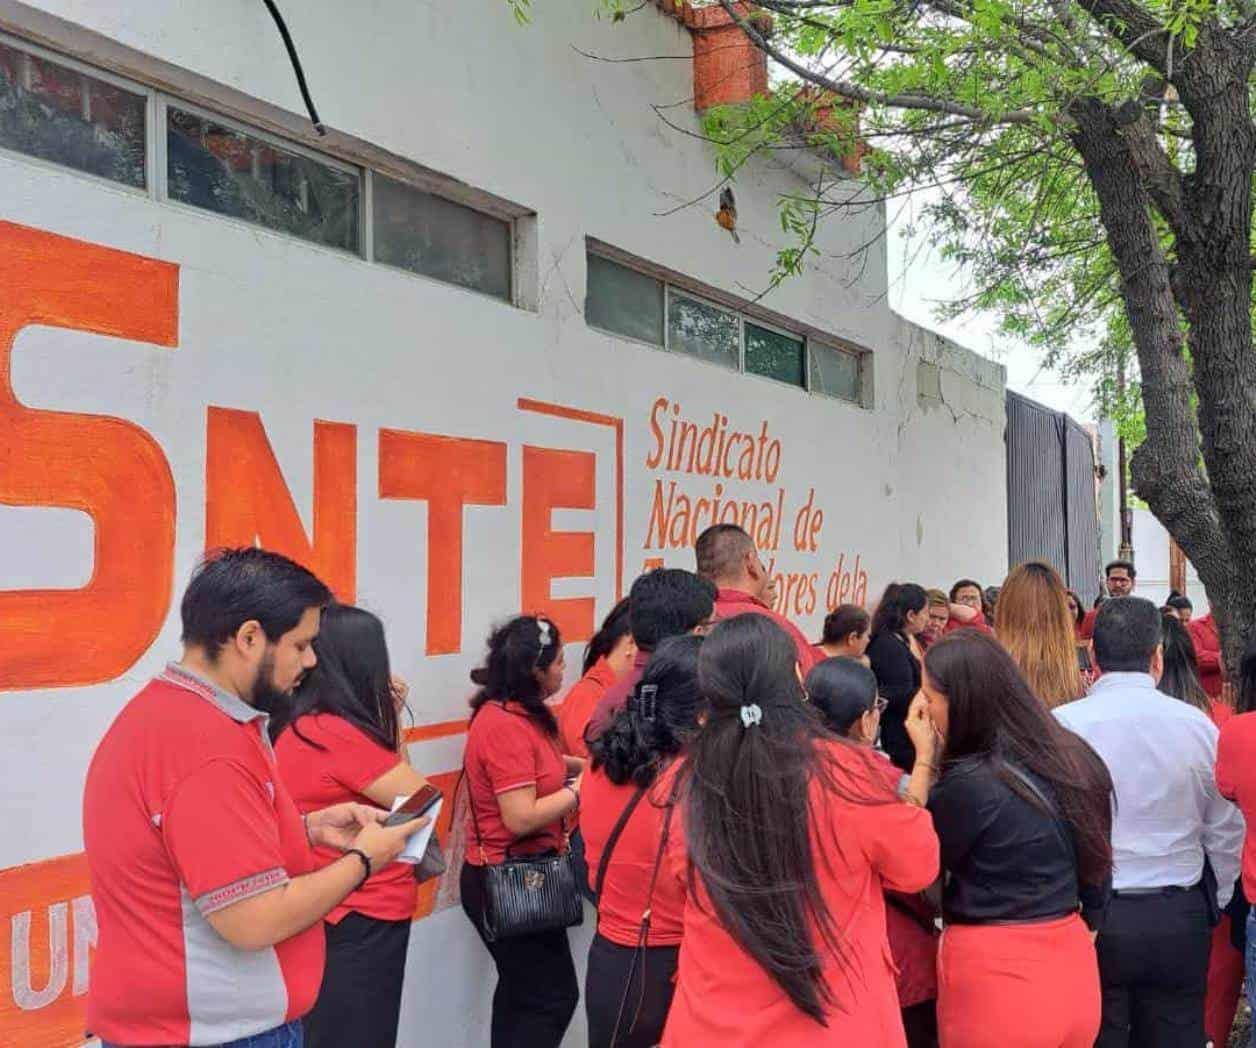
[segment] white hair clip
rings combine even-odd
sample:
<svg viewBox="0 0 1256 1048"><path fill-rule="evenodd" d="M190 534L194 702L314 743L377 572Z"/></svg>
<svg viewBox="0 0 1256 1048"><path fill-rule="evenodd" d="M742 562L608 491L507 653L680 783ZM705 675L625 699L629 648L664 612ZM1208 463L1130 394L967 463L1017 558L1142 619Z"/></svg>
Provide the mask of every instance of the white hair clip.
<svg viewBox="0 0 1256 1048"><path fill-rule="evenodd" d="M762 720L762 709L756 704L743 705L740 709L740 717L744 727L748 728L752 726L760 724Z"/></svg>
<svg viewBox="0 0 1256 1048"><path fill-rule="evenodd" d="M550 645L552 638L552 626L550 622L537 616L538 636L539 647L534 664L534 669L538 667L547 649Z"/></svg>

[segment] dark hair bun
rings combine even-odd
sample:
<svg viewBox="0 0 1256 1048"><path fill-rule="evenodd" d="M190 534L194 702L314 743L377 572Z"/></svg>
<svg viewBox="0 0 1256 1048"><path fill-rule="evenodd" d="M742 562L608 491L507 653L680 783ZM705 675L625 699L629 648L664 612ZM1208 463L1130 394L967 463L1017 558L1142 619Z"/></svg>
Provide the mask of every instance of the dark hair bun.
<svg viewBox="0 0 1256 1048"><path fill-rule="evenodd" d="M479 667L474 669L470 673L470 679L472 683L478 686L483 687L488 684L490 677L487 667Z"/></svg>

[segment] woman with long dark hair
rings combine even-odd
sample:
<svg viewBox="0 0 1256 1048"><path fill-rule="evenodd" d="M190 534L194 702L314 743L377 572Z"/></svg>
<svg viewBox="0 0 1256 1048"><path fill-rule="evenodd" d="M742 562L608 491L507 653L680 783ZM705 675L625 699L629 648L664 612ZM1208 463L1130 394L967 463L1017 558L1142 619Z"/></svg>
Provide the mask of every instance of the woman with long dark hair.
<svg viewBox="0 0 1256 1048"><path fill-rule="evenodd" d="M564 753L582 757L589 756L585 733L593 712L609 687L632 666L636 650L631 633L629 601L627 596L618 602L607 615L598 631L586 646L580 679L568 691L557 713L561 743Z"/></svg>
<svg viewBox="0 0 1256 1048"><path fill-rule="evenodd" d="M293 696L287 729L281 727L274 747L280 773L303 814L348 800L390 809L398 796L410 796L426 782L409 764L401 745L399 696L392 677L383 624L374 614L353 606L332 603L323 613L320 632L313 644L318 663ZM352 893L326 917L326 964L318 1002L304 1020L306 1044L312 1048L336 1048L348 1044L369 1048L392 1048L396 1040L406 954L418 890L412 866L393 862ZM342 853L320 847L314 851L320 866L336 860Z"/></svg>
<svg viewBox="0 0 1256 1048"><path fill-rule="evenodd" d="M909 772L914 762L914 750L905 728L908 709L920 686L920 662L913 650L914 640L928 625L928 599L926 591L920 585L891 583L883 595L871 623L872 638L866 653L877 680L879 693L888 702L881 721L883 748L894 764Z"/></svg>
<svg viewBox="0 0 1256 1048"><path fill-rule="evenodd" d="M1194 646L1189 632L1177 616L1166 611L1163 616L1163 655L1164 667L1157 687L1163 693L1179 699L1211 716L1211 703L1198 678Z"/></svg>
<svg viewBox="0 0 1256 1048"><path fill-rule="evenodd" d="M805 700L796 672L797 651L787 634L766 617L747 615L721 621L704 642L699 659L700 688L708 704L707 719L675 767L676 821L668 841L670 869L687 891L676 991L662 1041L663 1048L703 1046L875 1045L884 1048L905 1044L887 943L883 892L886 887L911 892L925 888L937 875L937 842L925 810L898 802L872 752L826 732Z"/></svg>
<svg viewBox="0 0 1256 1048"><path fill-rule="evenodd" d="M698 688L698 656L703 638L685 635L660 641L625 707L591 745L591 764L583 785L580 826L586 842L590 885L597 893L598 926L589 951L585 993L590 1048L651 1048L659 1042L672 998L681 935L684 900L683 886L674 878L660 875L667 801L650 790L696 729L703 705Z"/></svg>
<svg viewBox="0 0 1256 1048"><path fill-rule="evenodd" d="M493 958L499 975L492 1007L491 1048L558 1048L579 1000L578 984L565 928L492 940L485 933L487 867L513 857L566 849L565 818L578 811L583 761L561 754L556 718L545 701L560 689L566 664L558 628L544 617L521 616L492 631L485 665L472 671L471 680L480 688L471 700L472 713L464 756L467 797L465 827L466 851L460 882L462 905Z"/></svg>
<svg viewBox="0 0 1256 1048"><path fill-rule="evenodd" d="M887 936L896 971L896 985L908 1048L937 1048L936 1000L937 992L936 963L937 950L936 909L920 892L912 896L890 891L886 893ZM869 668L850 658L828 658L814 667L805 680L806 696L832 732L857 744L872 747L877 741L884 700L879 697L875 677ZM909 778L882 756L877 755L891 787L901 796L914 803L923 803L933 779L935 739L931 724L908 719L909 732L918 725L928 730L913 734L917 762Z"/></svg>
<svg viewBox="0 0 1256 1048"><path fill-rule="evenodd" d="M998 1042L1030 1048L1092 1048L1101 1022L1101 993L1097 958L1089 928L1096 928L1111 891L1111 777L1101 759L1085 742L1058 723L1028 685L1012 658L993 638L967 630L943 639L926 656L922 689L932 719L944 742L942 774L929 799L947 876L943 897L944 931L940 953L938 1010L941 1043L949 1048L975 1048Z"/></svg>

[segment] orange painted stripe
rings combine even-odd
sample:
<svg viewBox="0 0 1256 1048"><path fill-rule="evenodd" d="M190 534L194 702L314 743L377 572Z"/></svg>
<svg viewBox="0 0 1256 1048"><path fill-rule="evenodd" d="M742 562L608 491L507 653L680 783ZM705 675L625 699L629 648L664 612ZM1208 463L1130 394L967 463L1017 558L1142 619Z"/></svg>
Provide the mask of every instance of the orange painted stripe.
<svg viewBox="0 0 1256 1048"><path fill-rule="evenodd" d="M403 738L406 743L410 743L460 735L467 731L469 721L465 719L422 725L406 728L403 733Z"/></svg>
<svg viewBox="0 0 1256 1048"><path fill-rule="evenodd" d="M623 591L623 575L625 526L624 515L624 427L622 418L521 397L516 401L519 409L549 416L607 426L615 430L616 454L615 470L616 478L616 531L615 568L616 600L622 599Z"/></svg>

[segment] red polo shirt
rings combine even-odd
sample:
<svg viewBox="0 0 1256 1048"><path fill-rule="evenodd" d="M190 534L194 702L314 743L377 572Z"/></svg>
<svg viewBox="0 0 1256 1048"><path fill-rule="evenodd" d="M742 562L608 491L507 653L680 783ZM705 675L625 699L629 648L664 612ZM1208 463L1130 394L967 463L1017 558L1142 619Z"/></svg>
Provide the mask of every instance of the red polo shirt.
<svg viewBox="0 0 1256 1048"><path fill-rule="evenodd" d="M557 713L561 743L564 753L585 758L589 756L585 738L585 734L597 705L606 692L616 681L615 673L606 659L601 657L584 676L571 687Z"/></svg>
<svg viewBox="0 0 1256 1048"><path fill-rule="evenodd" d="M1219 633L1212 614L1191 621L1188 627L1195 649L1199 676L1205 691L1212 699L1219 699L1222 693L1224 682L1222 654Z"/></svg>
<svg viewBox="0 0 1256 1048"><path fill-rule="evenodd" d="M809 642L798 627L757 598L741 591L721 588L717 593L715 608L716 617L722 620L744 614L757 614L769 617L786 631L795 644L799 668L804 678L811 668L819 661L816 648Z"/></svg>
<svg viewBox="0 0 1256 1048"><path fill-rule="evenodd" d="M266 733L267 717L240 699L172 664L128 703L105 734L89 767L84 794L83 829L98 927L98 947L92 967L87 1006L88 1029L106 1041L126 1045L215 1045L259 1034L307 1013L315 1001L323 974L324 938L321 922L270 948L238 951L216 933L205 917L234 903L271 890L312 869L312 856L301 817L279 775Z"/></svg>
<svg viewBox="0 0 1256 1048"><path fill-rule="evenodd" d="M398 766L402 759L396 750L386 747L343 718L325 712L303 716L281 734L275 746L280 772L299 810L304 814L348 801L376 805L364 792L370 784ZM386 921L409 920L415 915L418 886L412 865L396 861L383 868L327 915L326 921L335 925L351 912ZM342 851L320 846L314 850L316 866L320 869L342 857Z"/></svg>
<svg viewBox="0 0 1256 1048"><path fill-rule="evenodd" d="M636 947L645 910L651 910L648 946L675 946L681 942L685 893L682 885L659 862L659 873L650 892L656 864L659 860L667 792L656 783L636 805L612 851L598 905L598 932L611 942L628 947ZM583 780L579 827L584 838L590 890L595 889L599 867L611 832L636 791L636 784L615 785L601 768L589 771ZM669 832L679 832L674 815Z"/></svg>
<svg viewBox="0 0 1256 1048"><path fill-rule="evenodd" d="M560 791L566 780L566 766L556 741L516 703L488 701L475 713L470 724L464 756L464 764L469 800L465 822L466 862L478 866L502 862L509 847L514 855L565 849L565 832L561 818L529 836L525 844L514 850L517 839L502 820L498 795L532 785L539 799Z"/></svg>

